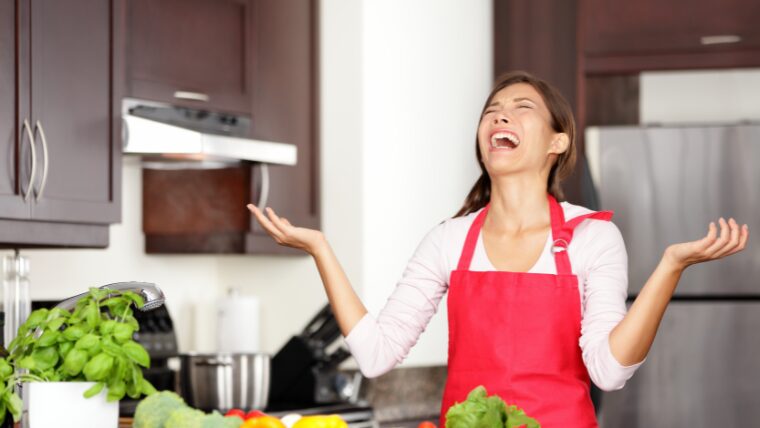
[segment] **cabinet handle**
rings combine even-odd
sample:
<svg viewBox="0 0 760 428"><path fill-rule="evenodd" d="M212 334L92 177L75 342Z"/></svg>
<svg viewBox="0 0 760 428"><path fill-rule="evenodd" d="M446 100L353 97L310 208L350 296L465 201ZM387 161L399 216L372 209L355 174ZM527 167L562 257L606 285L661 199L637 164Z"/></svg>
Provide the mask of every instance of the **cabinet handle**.
<svg viewBox="0 0 760 428"><path fill-rule="evenodd" d="M42 143L44 159L43 162L43 174L41 184L38 191L36 193L35 200L38 201L41 199L46 183L48 175L49 159L48 150L48 146L47 144L43 126L38 119L35 126L35 134L38 128Z"/></svg>
<svg viewBox="0 0 760 428"><path fill-rule="evenodd" d="M265 162L260 164L261 176L261 186L258 204L259 209L263 211L265 208L268 200L269 186L269 177L268 166Z"/></svg>
<svg viewBox="0 0 760 428"><path fill-rule="evenodd" d="M35 150L34 137L28 119L24 119L22 127L22 130L25 129L30 142L31 158L32 162L31 171L28 184L26 193L23 196L24 202L27 202L32 193L33 184L35 179L36 167L36 155Z"/></svg>
<svg viewBox="0 0 760 428"><path fill-rule="evenodd" d="M195 92L183 91L175 91L174 98L186 100L200 101L205 102L209 102L210 98L207 94Z"/></svg>

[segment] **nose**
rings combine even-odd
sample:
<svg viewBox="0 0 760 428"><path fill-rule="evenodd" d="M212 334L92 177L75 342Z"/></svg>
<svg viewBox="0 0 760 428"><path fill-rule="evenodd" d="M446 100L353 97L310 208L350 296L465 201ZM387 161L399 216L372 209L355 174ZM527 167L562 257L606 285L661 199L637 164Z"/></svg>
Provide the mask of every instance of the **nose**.
<svg viewBox="0 0 760 428"><path fill-rule="evenodd" d="M509 123L509 120L507 116L503 113L499 113L495 115L494 114L493 123L496 124L505 124Z"/></svg>

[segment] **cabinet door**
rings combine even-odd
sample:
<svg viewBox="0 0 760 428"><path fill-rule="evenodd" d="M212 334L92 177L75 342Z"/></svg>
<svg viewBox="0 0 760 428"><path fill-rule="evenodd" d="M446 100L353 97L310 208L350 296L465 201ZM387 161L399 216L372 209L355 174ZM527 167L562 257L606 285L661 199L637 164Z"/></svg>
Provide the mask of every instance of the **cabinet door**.
<svg viewBox="0 0 760 428"><path fill-rule="evenodd" d="M257 43L255 53L256 81L255 92L252 98L253 112L252 134L254 138L296 144L298 149L297 166L269 165L268 204L293 223L310 228L320 228L318 109L317 47L317 3L306 0L260 0L255 2L255 26ZM251 233L247 235L246 251L250 253L298 253L275 243L251 216ZM252 171L252 201L258 201L262 186L260 165L255 165Z"/></svg>
<svg viewBox="0 0 760 428"><path fill-rule="evenodd" d="M16 14L28 13L21 3L8 0L1 0L0 5L0 218L25 219L30 217L30 203L24 201L24 196L29 189L30 161L30 150L31 140L22 125L25 119L29 119L28 104L25 99L22 85L28 87L28 79L20 79L27 67L22 67L28 57L28 51L23 44L29 37L21 37L23 30L17 26ZM19 56L17 63L16 59L17 52Z"/></svg>
<svg viewBox="0 0 760 428"><path fill-rule="evenodd" d="M129 96L187 106L233 112L250 113L251 62L252 36L252 12L251 0L129 0L128 25L129 38L128 69Z"/></svg>
<svg viewBox="0 0 760 428"><path fill-rule="evenodd" d="M120 130L116 105L119 94L115 89L116 79L113 72L119 65L112 44L116 39L114 10L119 4L118 0L36 0L31 2L31 108L38 155L38 169L32 213L35 220L87 223L111 223L119 221L120 179L121 169L119 135Z"/></svg>
<svg viewBox="0 0 760 428"><path fill-rule="evenodd" d="M671 0L667 1L649 0L630 1L624 0L583 0L583 8L582 25L586 31L585 52L590 55L610 55L640 53L666 53L707 50L760 48L760 32L757 25L757 18L760 14L760 3L755 0ZM739 43L726 45L702 45L702 37L735 35L743 38Z"/></svg>

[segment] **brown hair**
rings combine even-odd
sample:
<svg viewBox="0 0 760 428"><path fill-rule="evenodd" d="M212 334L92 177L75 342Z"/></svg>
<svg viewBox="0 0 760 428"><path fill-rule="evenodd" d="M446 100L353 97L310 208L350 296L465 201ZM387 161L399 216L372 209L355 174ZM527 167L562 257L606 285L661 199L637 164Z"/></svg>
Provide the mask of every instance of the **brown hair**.
<svg viewBox="0 0 760 428"><path fill-rule="evenodd" d="M567 150L559 155L549 174L546 191L560 201L565 199L560 185L561 181L571 174L576 161L575 124L570 105L557 89L545 81L524 71L512 71L499 77L485 103L481 115L481 121L485 111L496 94L503 89L514 84L521 83L529 84L537 90L544 100L551 115L551 126L555 132L568 134L569 144ZM476 133L476 157L482 173L467 196L463 206L454 217L466 215L482 208L490 201L491 181L483 162Z"/></svg>

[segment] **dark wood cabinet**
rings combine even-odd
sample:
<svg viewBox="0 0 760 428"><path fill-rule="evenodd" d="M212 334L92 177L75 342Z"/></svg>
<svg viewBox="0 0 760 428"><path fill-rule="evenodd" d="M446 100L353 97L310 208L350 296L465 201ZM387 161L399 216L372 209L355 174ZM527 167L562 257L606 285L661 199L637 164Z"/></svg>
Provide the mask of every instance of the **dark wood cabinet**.
<svg viewBox="0 0 760 428"><path fill-rule="evenodd" d="M671 0L667 1L645 0L635 2L620 0L579 0L579 27L581 31L582 53L586 58L584 65L584 72L598 74L607 73L636 72L644 70L743 67L757 66L760 47L760 28L756 23L760 15L760 3L754 0Z"/></svg>
<svg viewBox="0 0 760 428"><path fill-rule="evenodd" d="M128 5L127 21L128 41L128 95L132 97L194 107L249 114L252 84L254 77L252 66L255 62L252 51L256 42L254 23L254 2L250 0L129 0Z"/></svg>
<svg viewBox="0 0 760 428"><path fill-rule="evenodd" d="M68 246L101 247L108 244L108 224L120 221L121 172L120 127L119 117L123 60L122 51L121 23L117 16L122 0L22 0L1 2L0 14L3 36L0 40L0 92L0 133L3 139L0 159L6 167L0 184L0 246Z"/></svg>

